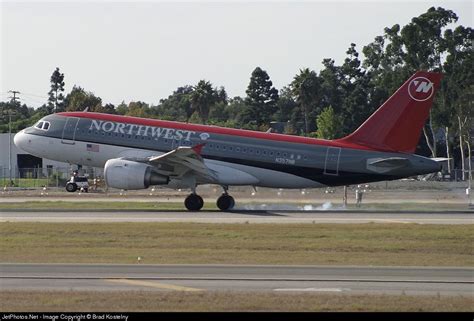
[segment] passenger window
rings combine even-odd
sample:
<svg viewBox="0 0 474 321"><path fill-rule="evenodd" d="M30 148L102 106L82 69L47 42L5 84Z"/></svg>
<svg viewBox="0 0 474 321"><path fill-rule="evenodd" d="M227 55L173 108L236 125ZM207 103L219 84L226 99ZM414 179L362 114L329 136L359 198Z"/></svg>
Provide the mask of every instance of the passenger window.
<svg viewBox="0 0 474 321"><path fill-rule="evenodd" d="M45 122L43 128L44 130L48 130L50 125L49 122Z"/></svg>

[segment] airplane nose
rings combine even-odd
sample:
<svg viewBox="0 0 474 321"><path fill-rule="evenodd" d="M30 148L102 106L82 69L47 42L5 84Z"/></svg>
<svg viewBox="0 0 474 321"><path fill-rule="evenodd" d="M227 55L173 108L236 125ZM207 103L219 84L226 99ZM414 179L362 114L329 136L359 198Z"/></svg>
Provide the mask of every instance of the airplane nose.
<svg viewBox="0 0 474 321"><path fill-rule="evenodd" d="M15 135L13 140L15 145L19 148L23 150L25 150L24 149L26 145L26 140L27 140L26 136L22 130Z"/></svg>

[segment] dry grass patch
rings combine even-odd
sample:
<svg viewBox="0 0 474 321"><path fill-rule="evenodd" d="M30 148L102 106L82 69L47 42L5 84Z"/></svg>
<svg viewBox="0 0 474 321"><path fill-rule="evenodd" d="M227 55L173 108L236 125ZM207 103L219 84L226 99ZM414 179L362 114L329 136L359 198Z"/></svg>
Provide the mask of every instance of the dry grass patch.
<svg viewBox="0 0 474 321"><path fill-rule="evenodd" d="M474 234L470 225L367 224L214 224L192 223L0 223L0 258L1 262L48 263L135 263L138 256L142 257L142 263L161 263L300 264L449 266L474 266Z"/></svg>
<svg viewBox="0 0 474 321"><path fill-rule="evenodd" d="M434 311L474 311L473 297L408 296L404 295L345 295L323 294L300 294L256 292L204 292L200 293L131 291L114 292L36 291L31 292L21 291L1 291L0 296L0 307L2 311L65 311L69 312L76 311L208 311L310 311L314 312L329 311Z"/></svg>

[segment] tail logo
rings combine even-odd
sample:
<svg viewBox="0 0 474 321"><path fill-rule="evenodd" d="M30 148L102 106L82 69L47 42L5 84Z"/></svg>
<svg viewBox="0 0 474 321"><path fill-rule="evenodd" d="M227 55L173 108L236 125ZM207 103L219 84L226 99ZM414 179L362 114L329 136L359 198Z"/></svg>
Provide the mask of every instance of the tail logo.
<svg viewBox="0 0 474 321"><path fill-rule="evenodd" d="M430 99L434 92L433 83L428 79L424 77L415 77L410 83L408 87L408 92L410 96L413 100L420 101L425 101L429 99Z"/></svg>

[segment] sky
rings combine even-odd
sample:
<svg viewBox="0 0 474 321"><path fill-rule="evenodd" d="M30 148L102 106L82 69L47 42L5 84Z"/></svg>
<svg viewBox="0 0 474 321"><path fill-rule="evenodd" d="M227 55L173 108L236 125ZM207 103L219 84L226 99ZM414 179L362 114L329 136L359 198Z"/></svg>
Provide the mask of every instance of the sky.
<svg viewBox="0 0 474 321"><path fill-rule="evenodd" d="M155 105L168 96L179 86L196 84L201 79L210 80L215 87L224 86L229 96L244 96L252 71L258 66L267 71L275 87L279 89L289 84L300 69L308 67L319 72L324 58L332 58L341 65L351 42L355 43L359 52L377 36L383 34L383 29L397 24L404 25L433 6L453 10L459 17L458 24L473 27L473 1L432 1L426 0L404 1L336 1L274 2L214 1L169 2L77 1L0 1L0 102L8 99L10 90L19 90L22 103L37 107L47 101L47 93L50 88L50 76L57 66L65 76L65 93L69 92L74 84L102 98L102 102L116 104L139 100Z"/></svg>

